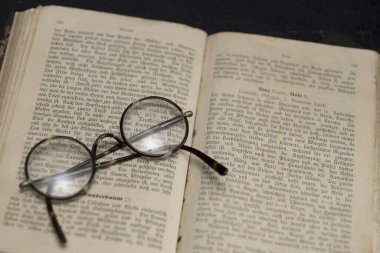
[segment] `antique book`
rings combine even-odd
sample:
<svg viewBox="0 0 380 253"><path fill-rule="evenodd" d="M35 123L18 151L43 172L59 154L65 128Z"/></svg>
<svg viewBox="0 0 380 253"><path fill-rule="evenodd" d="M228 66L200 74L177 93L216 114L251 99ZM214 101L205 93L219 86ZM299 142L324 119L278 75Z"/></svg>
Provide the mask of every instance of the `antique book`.
<svg viewBox="0 0 380 253"><path fill-rule="evenodd" d="M61 252L174 252L183 253L214 252L287 253L310 252L363 253L378 252L378 132L378 92L379 58L377 52L231 32L208 35L203 31L179 24L56 6L47 6L16 13L0 77L0 251L8 253ZM194 156L182 150L165 159L138 158L97 172L93 183L85 195L72 200L54 203L56 214L68 241L65 246L59 244L49 219L44 200L29 190L20 190L18 185L25 179L24 164L29 150L42 139L56 135L71 136L90 146L99 135L109 132L120 136L119 121L124 110L130 103L146 96L160 96L172 100L184 110L192 111L194 116L188 119L190 127L186 145L199 149L223 164L230 170L227 176L220 176ZM133 152L127 149L118 151L119 155Z"/></svg>

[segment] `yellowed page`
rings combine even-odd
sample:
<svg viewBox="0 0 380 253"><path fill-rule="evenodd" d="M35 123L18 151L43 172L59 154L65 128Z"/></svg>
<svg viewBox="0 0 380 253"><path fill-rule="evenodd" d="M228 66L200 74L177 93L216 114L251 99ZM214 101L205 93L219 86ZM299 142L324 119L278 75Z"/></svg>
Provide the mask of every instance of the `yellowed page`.
<svg viewBox="0 0 380 253"><path fill-rule="evenodd" d="M265 253L330 252L371 253L374 224L374 190L376 95L376 84L375 80L377 56L375 52L258 36L229 33L215 34L209 38L196 126L195 146L206 151L229 167L230 174L223 178L217 176L205 166L201 172L198 167L200 163L195 159L191 162L181 228L181 241L178 252L256 252Z"/></svg>
<svg viewBox="0 0 380 253"><path fill-rule="evenodd" d="M41 10L38 26L13 116L6 139L3 143L4 149L0 159L0 252L175 252L189 154L181 151L166 160L155 160L137 159L97 173L95 180L87 195L70 202L55 206L58 218L68 239L66 247L60 246L50 223L44 202L29 191L19 191L18 184L24 179L23 163L28 151L37 141L52 135L69 135L80 140L90 147L98 135L109 131L119 136L119 120L125 107L136 99L150 95L164 96L176 102L185 110L195 111L196 107L206 35L203 31L180 25L89 11L58 7L45 7ZM190 137L193 129L193 121L190 117ZM119 156L129 153L120 151Z"/></svg>

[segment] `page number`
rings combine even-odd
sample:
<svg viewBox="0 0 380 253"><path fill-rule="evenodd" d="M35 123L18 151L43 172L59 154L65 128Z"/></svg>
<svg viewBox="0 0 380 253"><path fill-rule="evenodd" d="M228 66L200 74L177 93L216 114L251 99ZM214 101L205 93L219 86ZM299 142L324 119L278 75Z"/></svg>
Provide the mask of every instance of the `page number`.
<svg viewBox="0 0 380 253"><path fill-rule="evenodd" d="M56 23L58 24L62 24L65 23L61 20L57 20Z"/></svg>

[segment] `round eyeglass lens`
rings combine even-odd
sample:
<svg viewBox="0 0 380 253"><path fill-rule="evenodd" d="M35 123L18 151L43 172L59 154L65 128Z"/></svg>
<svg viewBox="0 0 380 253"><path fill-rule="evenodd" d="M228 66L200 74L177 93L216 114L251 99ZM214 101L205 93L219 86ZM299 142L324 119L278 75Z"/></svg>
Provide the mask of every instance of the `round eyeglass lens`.
<svg viewBox="0 0 380 253"><path fill-rule="evenodd" d="M188 125L187 120L182 111L178 106L169 100L159 97L150 97L148 98L142 99L132 104L124 111L121 123L121 132L125 142L135 151L144 155L149 156L157 157L172 153L180 148L186 140L188 132Z"/></svg>
<svg viewBox="0 0 380 253"><path fill-rule="evenodd" d="M27 180L36 191L46 197L54 199L64 199L72 197L80 193L89 183L92 180L95 166L89 150L80 142L72 138L66 137L52 137L44 140L37 144L30 152L27 158L26 167Z"/></svg>

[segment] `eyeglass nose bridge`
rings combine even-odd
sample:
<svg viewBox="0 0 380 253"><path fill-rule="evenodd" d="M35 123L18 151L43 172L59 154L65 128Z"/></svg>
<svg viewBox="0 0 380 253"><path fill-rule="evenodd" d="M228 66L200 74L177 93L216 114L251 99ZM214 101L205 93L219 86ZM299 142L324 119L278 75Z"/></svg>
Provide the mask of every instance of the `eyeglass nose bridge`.
<svg viewBox="0 0 380 253"><path fill-rule="evenodd" d="M112 133L105 133L99 136L98 136L92 146L91 152L95 158L96 157L98 159L108 155L125 146L124 142L118 137ZM118 144L113 146L113 147L99 154L97 154L97 150L100 142L101 141L106 138L111 138L115 140Z"/></svg>

